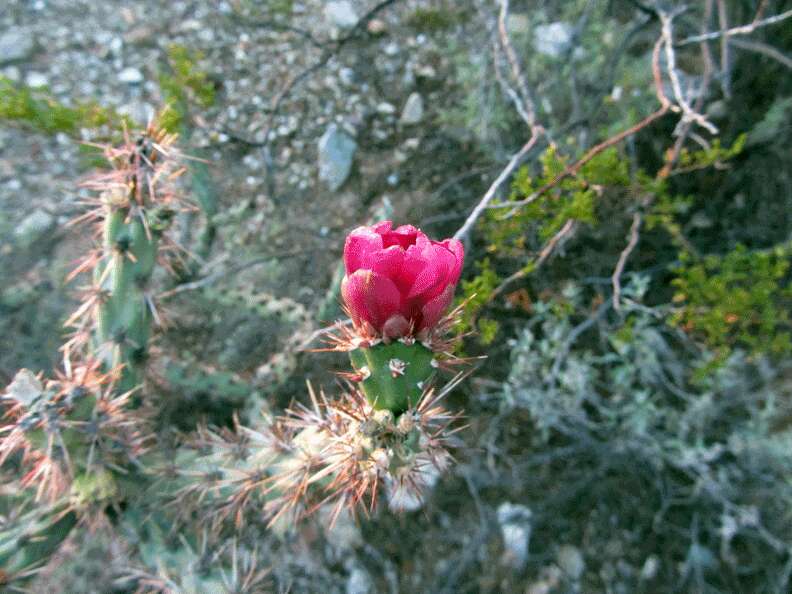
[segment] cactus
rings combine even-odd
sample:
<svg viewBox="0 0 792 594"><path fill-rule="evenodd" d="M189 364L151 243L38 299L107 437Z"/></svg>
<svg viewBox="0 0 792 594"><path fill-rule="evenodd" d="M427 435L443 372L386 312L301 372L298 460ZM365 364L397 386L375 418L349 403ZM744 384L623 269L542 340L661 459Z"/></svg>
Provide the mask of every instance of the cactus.
<svg viewBox="0 0 792 594"><path fill-rule="evenodd" d="M401 340L387 344L381 343L367 348L359 347L349 352L349 356L358 378L360 388L371 405L378 410L387 410L397 415L416 405L433 377L437 364L432 351L418 342Z"/></svg>
<svg viewBox="0 0 792 594"><path fill-rule="evenodd" d="M77 515L62 504L48 508L35 509L15 519L12 526L4 526L0 533L0 586L8 587L10 591L23 591L14 589L31 577L40 566L44 565L68 536L77 522Z"/></svg>
<svg viewBox="0 0 792 594"><path fill-rule="evenodd" d="M129 137L121 148L106 147L105 154L113 169L111 173L98 175L84 185L100 194L92 203L95 207L77 220L95 220L101 229L102 242L97 251L89 255L72 273L72 277L84 271L93 270L93 285L86 303L93 307L82 307L66 322L75 328L75 335L66 347L67 351L80 347L87 347L87 352L96 354L103 362L105 370L121 368L121 377L115 386L121 393L134 389L142 383L152 322L158 317L150 290L150 283L171 219L180 205L180 198L172 182L180 173L173 145L177 137L164 131L155 121L133 141Z"/></svg>

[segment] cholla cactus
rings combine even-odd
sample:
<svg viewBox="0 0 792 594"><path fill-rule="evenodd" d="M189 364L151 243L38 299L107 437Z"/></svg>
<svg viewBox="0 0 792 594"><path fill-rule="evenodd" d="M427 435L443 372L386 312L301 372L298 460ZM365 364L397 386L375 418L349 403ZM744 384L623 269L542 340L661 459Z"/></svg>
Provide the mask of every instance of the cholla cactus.
<svg viewBox="0 0 792 594"><path fill-rule="evenodd" d="M88 203L93 208L74 222L94 221L102 237L101 245L87 256L72 273L72 277L86 271L93 271L93 284L87 289L83 304L66 322L76 330L71 340L64 348L68 351L85 347L103 361L106 370L122 367L122 374L117 387L122 392L133 389L141 383L152 321L158 317L149 285L158 257L168 239L165 233L176 210L184 207L184 203L173 182L183 172L174 143L177 138L153 122L135 138L125 135L125 142L119 147L104 147L105 155L113 169L109 173L99 174L86 182L85 186L99 195Z"/></svg>
<svg viewBox="0 0 792 594"><path fill-rule="evenodd" d="M351 232L345 247L346 274L342 286L342 295L352 323L336 325L340 330L329 339L333 350L348 351L354 369L341 375L350 383L348 391L336 400L309 387L311 406L295 405L282 416L265 419L264 426L253 429L238 427L235 433L220 434L204 431L199 446L210 453L192 462L181 471L188 480L176 499L213 507L218 521L232 516L239 525L247 508L263 509L271 524L283 519L290 522L329 504L333 522L344 509L373 510L384 488L391 509L414 509L420 506L424 495L453 460L449 451L458 428L452 427L459 416L446 410L440 402L464 377L462 372L441 389L435 387L437 371L464 362L451 354L453 341L447 337L460 308L446 315L463 265L463 246L455 240L432 241L414 227L404 226L393 230L389 221Z"/></svg>
<svg viewBox="0 0 792 594"><path fill-rule="evenodd" d="M3 418L0 424L0 466L14 464L20 472L19 487L33 491L38 507L31 512L30 527L0 529L0 578L14 587L47 561L77 522L102 522L105 510L133 494L141 486L139 460L147 445L146 424L138 403L131 402L135 391L140 384L152 319L157 317L149 285L158 257L164 246L169 219L181 203L172 182L180 173L173 144L176 139L153 123L134 140L127 135L121 148L105 147L105 154L113 170L90 179L85 185L99 194L90 203L92 209L75 221L95 221L103 240L100 247L90 253L70 276L92 271L93 279L81 305L66 323L75 331L64 347L63 367L50 381L22 369L0 397Z"/></svg>

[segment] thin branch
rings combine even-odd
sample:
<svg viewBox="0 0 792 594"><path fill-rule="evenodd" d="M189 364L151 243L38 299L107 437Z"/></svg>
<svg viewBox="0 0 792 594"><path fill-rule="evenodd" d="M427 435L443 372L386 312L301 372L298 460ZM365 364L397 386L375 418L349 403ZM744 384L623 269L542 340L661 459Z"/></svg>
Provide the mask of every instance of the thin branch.
<svg viewBox="0 0 792 594"><path fill-rule="evenodd" d="M727 98L731 98L731 61L729 47L729 36L727 35L722 37L720 41L721 51L721 84L724 96ZM719 24L722 30L728 30L728 15L725 0L718 0L718 8Z"/></svg>
<svg viewBox="0 0 792 594"><path fill-rule="evenodd" d="M504 51L511 70L511 74L517 84L519 95L509 88L509 93L518 111L529 127L533 129L536 125L536 117L534 104L527 84L520 67L519 61L511 43L507 27L507 22L509 6L509 0L500 0L500 8L498 21L499 41ZM497 67L497 55L496 57L496 69Z"/></svg>
<svg viewBox="0 0 792 594"><path fill-rule="evenodd" d="M634 213L627 245L620 255L615 269L611 278L613 290L613 306L616 311L620 310L621 305L620 301L621 297L621 277L628 259L638 243L639 237L639 232L642 219L640 212Z"/></svg>
<svg viewBox="0 0 792 594"><path fill-rule="evenodd" d="M786 67L792 69L792 57L790 57L771 45L756 41L733 39L728 42L738 48L759 53L777 61Z"/></svg>
<svg viewBox="0 0 792 594"><path fill-rule="evenodd" d="M486 303L490 303L500 296L503 292L515 282L525 277L531 272L535 271L544 264L562 240L574 231L576 222L572 219L568 219L559 231L551 238L547 242L540 252L537 259L533 265L529 267L523 267L508 277L491 292Z"/></svg>
<svg viewBox="0 0 792 594"><path fill-rule="evenodd" d="M543 128L537 127L532 130L532 135L522 148L516 153L512 157L509 162L492 184L480 201L469 215L464 223L453 236L456 239L464 240L492 199L493 199L501 185L506 181L528 152L532 149L539 139L543 132Z"/></svg>
<svg viewBox="0 0 792 594"><path fill-rule="evenodd" d="M671 109L672 103L666 96L662 88L662 75L659 62L660 51L663 45L664 40L661 36L655 44L653 53L652 64L656 95L661 105L659 109L632 126L593 147L587 152L575 163L571 165L549 182L524 199L519 201L506 202L489 205L485 205L484 208L508 208L515 209L533 202L567 177L575 175L587 163L604 150L619 143L625 138L638 132L663 116Z"/></svg>
<svg viewBox="0 0 792 594"><path fill-rule="evenodd" d="M737 35L744 35L753 33L757 29L778 23L792 17L792 9L791 9L777 15L753 22L749 24L725 30L707 33L689 37L676 43L676 47L680 47L694 43L717 39L724 36L729 37Z"/></svg>
<svg viewBox="0 0 792 594"><path fill-rule="evenodd" d="M673 31L672 26L673 20L677 13L668 13L658 9L658 15L661 22L662 37L664 44L666 64L674 95L677 104L683 115L682 122L691 121L706 129L713 134L717 134L718 129L712 124L701 114L695 111L688 102L682 89L678 73L676 69L676 58L673 46Z"/></svg>

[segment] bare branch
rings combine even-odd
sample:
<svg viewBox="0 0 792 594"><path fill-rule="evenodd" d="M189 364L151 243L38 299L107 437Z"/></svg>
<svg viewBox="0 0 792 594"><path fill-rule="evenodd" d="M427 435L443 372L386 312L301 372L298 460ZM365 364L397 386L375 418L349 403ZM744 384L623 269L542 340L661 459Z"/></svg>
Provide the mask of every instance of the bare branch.
<svg viewBox="0 0 792 594"><path fill-rule="evenodd" d="M518 58L511 43L507 27L507 22L509 6L509 0L500 0L500 8L498 22L499 40L510 66L512 76L517 84L519 95L510 88L506 89L521 116L532 130L536 125L536 117L534 104L527 84L520 67ZM496 70L498 65L496 55Z"/></svg>
<svg viewBox="0 0 792 594"><path fill-rule="evenodd" d="M672 23L676 13L668 13L658 9L658 14L662 27L662 36L665 50L666 64L676 103L683 114L682 122L691 121L703 127L713 134L717 134L718 129L712 124L702 115L693 110L686 98L681 86L678 73L676 69L676 58L673 46L673 34Z"/></svg>
<svg viewBox="0 0 792 594"><path fill-rule="evenodd" d="M759 53L777 61L786 67L792 69L792 57L788 56L773 46L760 42L747 40L731 39L728 42L738 48Z"/></svg>
<svg viewBox="0 0 792 594"><path fill-rule="evenodd" d="M652 65L656 94L661 106L658 110L647 116L639 122L606 140L596 145L587 152L575 163L567 168L552 180L521 201L506 202L489 205L483 208L508 208L515 209L533 202L560 182L567 177L574 175L587 163L600 153L646 127L664 115L671 109L672 103L666 96L662 87L662 75L659 63L659 58L664 39L660 37L654 47Z"/></svg>
<svg viewBox="0 0 792 594"><path fill-rule="evenodd" d="M464 240L491 200L493 199L501 185L506 181L525 156L535 145L544 131L541 127L536 127L532 132L531 137L519 151L513 155L509 162L489 188L479 203L475 207L459 230L454 234L454 238Z"/></svg>
<svg viewBox="0 0 792 594"><path fill-rule="evenodd" d="M613 306L616 311L619 311L621 306L620 302L621 294L621 276L624 270L627 260L637 245L639 238L639 232L642 219L640 212L634 213L627 245L620 255L615 269L611 278L613 290Z"/></svg>
<svg viewBox="0 0 792 594"><path fill-rule="evenodd" d="M488 298L487 303L492 302L504 292L509 287L515 282L523 278L543 265L561 242L565 238L575 230L575 221L572 219L568 219L559 231L551 238L547 242L540 252L536 262L529 268L524 266L508 277L497 287L493 291Z"/></svg>
<svg viewBox="0 0 792 594"><path fill-rule="evenodd" d="M757 20L749 24L725 30L707 33L689 37L677 43L675 47L681 47L689 44L717 39L724 36L729 37L737 35L744 35L753 33L757 29L778 23L792 17L792 9L791 9L777 15L760 20Z"/></svg>

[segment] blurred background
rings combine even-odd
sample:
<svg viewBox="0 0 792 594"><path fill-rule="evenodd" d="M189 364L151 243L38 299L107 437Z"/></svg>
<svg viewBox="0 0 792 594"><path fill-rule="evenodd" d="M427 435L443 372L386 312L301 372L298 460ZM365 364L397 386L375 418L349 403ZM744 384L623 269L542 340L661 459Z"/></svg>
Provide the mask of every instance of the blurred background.
<svg viewBox="0 0 792 594"><path fill-rule="evenodd" d="M792 246L792 4L784 0L566 0L336 0L123 1L7 0L0 7L0 385L9 385L21 367L50 376L60 365L64 321L79 304L80 281L65 278L98 239L90 227L70 225L92 193L80 184L103 163L97 144L115 144L158 114L188 159L178 184L194 208L178 213L171 232L178 246L154 277L162 325L154 331L143 392L159 406L157 435L169 444L190 438L199 424L232 428L234 416L251 425L261 408L277 413L293 402L307 402L306 381L338 392L334 372L346 368L341 354L304 352L322 345L316 332L342 317L338 298L344 237L353 227L383 219L413 224L438 240L461 232L467 254L458 300L469 299L458 332L469 332L458 353L478 357L471 378L449 396L448 407L466 414L454 465L415 512L393 513L382 504L368 517L342 519L331 532L320 514L289 530L268 530L261 521L207 536L199 518L160 517L144 536L128 528L145 524L152 511L124 501L103 525L73 533L25 588L34 592L385 592L550 594L556 592L789 592L792 573L792 389L789 263ZM0 521L8 528L20 497L17 467L4 465ZM245 585L240 560L267 574ZM215 571L234 577L207 587L197 578Z"/></svg>

